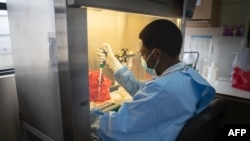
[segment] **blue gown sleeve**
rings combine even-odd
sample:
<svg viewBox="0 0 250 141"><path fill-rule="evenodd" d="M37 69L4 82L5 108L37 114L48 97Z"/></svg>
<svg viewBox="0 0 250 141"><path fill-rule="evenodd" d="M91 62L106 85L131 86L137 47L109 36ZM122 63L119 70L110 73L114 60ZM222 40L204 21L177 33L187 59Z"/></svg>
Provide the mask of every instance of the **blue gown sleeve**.
<svg viewBox="0 0 250 141"><path fill-rule="evenodd" d="M145 85L145 83L140 81L135 78L134 74L130 71L129 71L127 67L123 67L123 68L117 71L114 75L115 79L131 96L134 96L137 91L144 85Z"/></svg>
<svg viewBox="0 0 250 141"><path fill-rule="evenodd" d="M99 120L102 115L104 115L104 114L101 110L93 108L93 109L90 110L90 115L91 131L91 136L97 139L98 140L99 140L99 136L98 135L97 130L99 127Z"/></svg>

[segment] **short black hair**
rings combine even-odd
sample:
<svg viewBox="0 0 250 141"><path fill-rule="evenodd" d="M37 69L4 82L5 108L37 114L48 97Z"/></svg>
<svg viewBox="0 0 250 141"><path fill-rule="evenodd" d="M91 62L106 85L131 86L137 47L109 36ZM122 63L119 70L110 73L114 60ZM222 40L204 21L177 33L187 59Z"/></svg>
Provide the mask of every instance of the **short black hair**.
<svg viewBox="0 0 250 141"><path fill-rule="evenodd" d="M140 40L141 39L144 46L145 47L149 49L158 48L164 51L169 55L173 57L178 56L180 53L182 46L182 34L179 28L172 22L168 20L164 19L160 19L153 21L147 25L143 28L139 35Z"/></svg>

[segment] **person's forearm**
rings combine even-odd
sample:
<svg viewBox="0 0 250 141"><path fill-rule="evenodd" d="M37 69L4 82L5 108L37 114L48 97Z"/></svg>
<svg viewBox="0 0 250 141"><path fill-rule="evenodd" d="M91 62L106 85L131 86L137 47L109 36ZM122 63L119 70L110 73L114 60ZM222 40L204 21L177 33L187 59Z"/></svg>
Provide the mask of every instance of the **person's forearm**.
<svg viewBox="0 0 250 141"><path fill-rule="evenodd" d="M123 67L123 68L119 70L115 73L114 74L115 79L128 93L132 96L136 95L135 94L144 83L139 81L135 78L133 73L125 67Z"/></svg>

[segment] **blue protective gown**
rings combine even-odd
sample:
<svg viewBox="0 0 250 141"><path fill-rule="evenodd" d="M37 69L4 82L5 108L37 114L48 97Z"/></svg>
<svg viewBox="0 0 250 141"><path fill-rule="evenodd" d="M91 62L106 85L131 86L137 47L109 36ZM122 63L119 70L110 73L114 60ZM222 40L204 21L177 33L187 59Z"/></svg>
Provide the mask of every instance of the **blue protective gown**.
<svg viewBox="0 0 250 141"><path fill-rule="evenodd" d="M195 115L205 108L212 99L214 98L215 92L214 88L195 71L191 68L185 67L183 62L179 62L166 70L161 76L157 76L152 81L142 82L136 80L131 71L124 67L116 72L114 75L116 80L133 96L133 101L124 103L120 108L118 112L111 111L107 113L103 113L97 109L91 110L92 130L92 135L98 135L99 140L108 141L174 141L178 135L187 120Z"/></svg>

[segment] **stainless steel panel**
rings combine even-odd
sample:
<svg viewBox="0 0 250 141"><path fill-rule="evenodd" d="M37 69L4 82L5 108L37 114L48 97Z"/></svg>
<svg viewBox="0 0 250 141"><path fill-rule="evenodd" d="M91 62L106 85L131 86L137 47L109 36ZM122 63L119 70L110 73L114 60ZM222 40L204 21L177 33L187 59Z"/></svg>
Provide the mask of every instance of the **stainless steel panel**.
<svg viewBox="0 0 250 141"><path fill-rule="evenodd" d="M73 138L75 140L90 140L89 105L88 78L88 62L87 39L87 32L86 9L74 8L67 8L58 2L56 5L56 21L58 58L58 70L59 72L60 86L62 107L64 132L64 136L65 140L69 140Z"/></svg>
<svg viewBox="0 0 250 141"><path fill-rule="evenodd" d="M183 2L183 0L134 0L130 1L124 0L67 0L69 5L69 6L76 7L86 6L87 7L95 7L109 9L127 12L146 14L160 16L176 18L181 18L182 16Z"/></svg>
<svg viewBox="0 0 250 141"><path fill-rule="evenodd" d="M87 32L86 15L86 10L80 8L76 9L71 8L67 9L65 0L56 0L54 5L53 1L48 0L40 2L29 0L21 0L17 2L14 0L8 0L8 6L10 27L11 41L13 49L14 63L16 75L17 90L20 106L21 120L30 125L36 130L57 141L90 140L89 109L88 84Z"/></svg>
<svg viewBox="0 0 250 141"><path fill-rule="evenodd" d="M15 78L14 74L10 75L0 76L0 126L0 141L21 141L21 130L19 118L19 112L17 96Z"/></svg>
<svg viewBox="0 0 250 141"><path fill-rule="evenodd" d="M49 34L55 32L54 2L50 0L39 1L29 0L8 0L7 2L9 18L11 42L13 51L13 56L16 80L18 99L20 107L21 119L52 138L57 141L61 141L63 140L61 107L60 96L58 72L57 67L51 65L49 53L50 49Z"/></svg>
<svg viewBox="0 0 250 141"><path fill-rule="evenodd" d="M62 110L63 118L62 116L63 126L64 140L76 140L74 141L90 140L89 98L88 85L88 61L87 38L87 21L86 9L74 8L68 8L62 0L55 0L56 24L56 29L57 51L58 67L59 81L61 97Z"/></svg>
<svg viewBox="0 0 250 141"><path fill-rule="evenodd" d="M70 85L70 76L69 71L70 73L69 65L68 48L67 27L67 15L66 4L64 0L55 0L55 13L56 35L57 54L58 66L58 70L60 90L61 100L62 120L63 132L63 136L65 141L71 140L73 141L73 136L72 110L72 106L71 108L72 102L71 89L72 89Z"/></svg>
<svg viewBox="0 0 250 141"><path fill-rule="evenodd" d="M88 53L87 30L87 14L86 9L76 8L68 8L67 11L68 44L69 58L70 78L69 82L71 83L72 91L71 90L72 100L72 104L74 132L74 140L77 141L90 140L90 131L89 98L88 75Z"/></svg>

